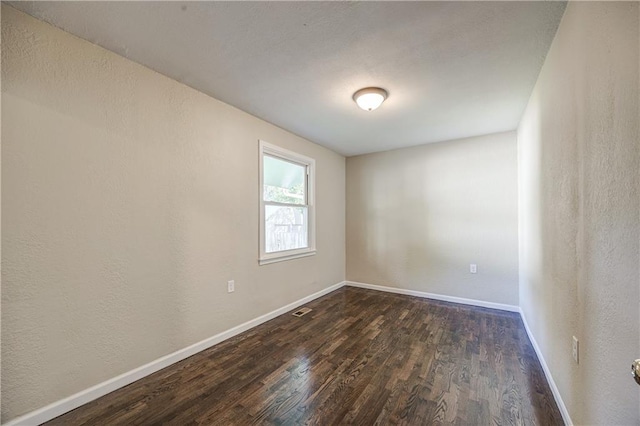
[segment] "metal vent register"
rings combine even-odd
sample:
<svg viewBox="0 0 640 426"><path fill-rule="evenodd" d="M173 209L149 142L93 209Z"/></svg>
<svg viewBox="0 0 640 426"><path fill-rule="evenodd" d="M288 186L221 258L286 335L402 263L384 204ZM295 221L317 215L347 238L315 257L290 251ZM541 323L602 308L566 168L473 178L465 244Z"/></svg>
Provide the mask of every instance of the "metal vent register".
<svg viewBox="0 0 640 426"><path fill-rule="evenodd" d="M292 315L297 317L301 317L306 314L312 311L312 309L308 308L304 307L306 308L301 308L294 312Z"/></svg>

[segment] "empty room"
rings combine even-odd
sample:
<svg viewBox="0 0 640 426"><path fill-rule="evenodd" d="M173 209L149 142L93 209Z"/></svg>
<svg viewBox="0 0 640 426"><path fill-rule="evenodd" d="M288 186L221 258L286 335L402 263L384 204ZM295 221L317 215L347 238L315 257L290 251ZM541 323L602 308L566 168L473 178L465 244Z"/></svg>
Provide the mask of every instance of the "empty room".
<svg viewBox="0 0 640 426"><path fill-rule="evenodd" d="M640 425L640 1L469 1L361 2L5 1L1 7L1 425L438 425Z"/></svg>

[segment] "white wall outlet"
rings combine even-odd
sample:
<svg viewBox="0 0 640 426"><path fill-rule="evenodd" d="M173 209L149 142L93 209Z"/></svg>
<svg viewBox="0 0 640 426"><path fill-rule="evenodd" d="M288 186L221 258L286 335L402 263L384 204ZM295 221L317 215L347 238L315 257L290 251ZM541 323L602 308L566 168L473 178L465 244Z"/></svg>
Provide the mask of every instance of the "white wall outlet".
<svg viewBox="0 0 640 426"><path fill-rule="evenodd" d="M572 342L572 354L573 358L576 363L579 363L579 343L578 339L574 336L573 335Z"/></svg>
<svg viewBox="0 0 640 426"><path fill-rule="evenodd" d="M477 264L471 264L470 263L469 268L470 273L475 274L477 273Z"/></svg>
<svg viewBox="0 0 640 426"><path fill-rule="evenodd" d="M227 284L228 284L228 293L231 293L235 291L235 281L233 280L229 280Z"/></svg>

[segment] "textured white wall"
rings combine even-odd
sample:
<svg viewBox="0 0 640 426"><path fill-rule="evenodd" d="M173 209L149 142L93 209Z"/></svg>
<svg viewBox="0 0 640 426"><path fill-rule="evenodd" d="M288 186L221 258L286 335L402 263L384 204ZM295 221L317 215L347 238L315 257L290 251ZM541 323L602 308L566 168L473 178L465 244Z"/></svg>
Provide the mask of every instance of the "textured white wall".
<svg viewBox="0 0 640 426"><path fill-rule="evenodd" d="M518 305L517 148L515 132L509 132L347 158L347 280L513 305ZM469 263L478 264L478 274L469 274Z"/></svg>
<svg viewBox="0 0 640 426"><path fill-rule="evenodd" d="M520 304L575 424L639 424L640 389L629 375L630 362L640 356L640 290L639 263L640 225L639 44L640 14L637 2L570 2L564 16L518 130L520 219ZM571 341L573 334L580 339L580 365L572 360Z"/></svg>
<svg viewBox="0 0 640 426"><path fill-rule="evenodd" d="M1 382L2 372L0 367L0 411L1 413L2 401L2 391ZM1 187L1 163L1 156L2 136L0 130L0 189ZM1 223L2 223L1 216L2 209L1 208L1 195L0 197L0 242L1 240L2 230ZM0 366L2 365L2 355L1 331L0 333ZM2 262L0 262L0 294L1 296L2 282L2 277L1 268ZM2 305L0 302L0 331L1 329L2 319ZM0 103L1 105L2 91L2 80L0 77ZM0 6L0 26L1 28L2 16L2 9ZM0 54L0 72L2 68L2 60ZM2 129L2 125L1 112L0 115L0 129ZM2 49L1 37L0 39L0 52ZM2 244L0 244L0 260L1 258L1 248ZM0 190L0 196L1 194L1 188Z"/></svg>
<svg viewBox="0 0 640 426"><path fill-rule="evenodd" d="M2 229L2 418L3 422L67 396L344 280L345 158L211 98L130 61L2 5ZM258 267L258 138L317 159L317 256ZM226 280L236 279L236 292L227 295Z"/></svg>

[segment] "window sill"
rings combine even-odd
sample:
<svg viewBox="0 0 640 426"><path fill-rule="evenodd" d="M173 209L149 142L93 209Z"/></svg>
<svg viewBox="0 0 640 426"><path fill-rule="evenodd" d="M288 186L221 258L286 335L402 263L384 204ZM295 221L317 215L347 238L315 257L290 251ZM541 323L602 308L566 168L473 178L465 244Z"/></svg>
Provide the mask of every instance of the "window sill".
<svg viewBox="0 0 640 426"><path fill-rule="evenodd" d="M264 265L290 260L316 255L316 250L306 251L306 252L287 255L280 255L273 257L268 257L259 259L259 265Z"/></svg>

